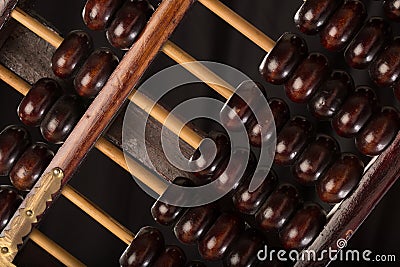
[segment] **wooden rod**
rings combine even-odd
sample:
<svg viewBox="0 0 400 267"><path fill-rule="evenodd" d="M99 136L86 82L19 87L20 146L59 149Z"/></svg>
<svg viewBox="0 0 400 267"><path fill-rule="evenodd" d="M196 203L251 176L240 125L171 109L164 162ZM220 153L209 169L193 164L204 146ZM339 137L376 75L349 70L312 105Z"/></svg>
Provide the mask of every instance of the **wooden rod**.
<svg viewBox="0 0 400 267"><path fill-rule="evenodd" d="M11 13L11 17L13 18L26 27L30 29L36 34L49 43L55 47L57 47L62 43L63 39L60 35L50 29L50 28L46 27L41 23L37 20L33 18L29 15L19 8L17 6Z"/></svg>
<svg viewBox="0 0 400 267"><path fill-rule="evenodd" d="M196 149L198 148L203 138L198 134L191 128L183 124L179 119L172 115L169 115L169 112L165 108L158 104L154 105L154 101L149 98L145 95L138 91L134 91L133 93L129 95L128 99L151 116L152 117L163 125L166 125L167 128L191 146Z"/></svg>
<svg viewBox="0 0 400 267"><path fill-rule="evenodd" d="M275 42L261 31L240 16L218 0L200 0L198 1L218 16L232 26L249 39L265 51L270 52L275 45Z"/></svg>
<svg viewBox="0 0 400 267"><path fill-rule="evenodd" d="M162 48L162 50L165 54L178 63L183 65L182 66L201 80L203 81L210 87L226 99L230 98L235 90L232 86L225 81L191 56L178 46L171 41L167 41ZM189 62L194 64L184 64Z"/></svg>
<svg viewBox="0 0 400 267"><path fill-rule="evenodd" d="M195 149L199 147L200 143L203 138L192 129L176 118L167 120L168 112L160 105L152 101L140 92L135 91L128 97L132 102L143 109L146 107L145 111L170 130ZM13 18L22 24L40 37L56 47L57 47L62 43L63 39L59 34L51 30L29 15L17 7L11 14ZM25 95L29 89L23 88L25 90L21 93ZM202 74L206 71L200 70ZM139 101L147 100L143 103ZM18 86L14 88L19 88L22 86ZM152 109L148 108L154 105ZM195 71L199 70L197 67Z"/></svg>
<svg viewBox="0 0 400 267"><path fill-rule="evenodd" d="M81 262L73 256L66 251L60 246L52 240L47 237L34 227L31 233L30 232L29 238L38 245L66 266L73 266L75 267L86 266Z"/></svg>
<svg viewBox="0 0 400 267"><path fill-rule="evenodd" d="M0 79L4 81L20 93L25 96L27 94L31 87L31 85L24 80L19 77L14 73L2 65L0 63Z"/></svg>
<svg viewBox="0 0 400 267"><path fill-rule="evenodd" d="M78 207L95 220L124 242L129 245L132 241L135 236L126 228L109 215L107 214L97 206L90 201L84 196L75 190L75 189L68 185L66 185L62 191L62 195Z"/></svg>

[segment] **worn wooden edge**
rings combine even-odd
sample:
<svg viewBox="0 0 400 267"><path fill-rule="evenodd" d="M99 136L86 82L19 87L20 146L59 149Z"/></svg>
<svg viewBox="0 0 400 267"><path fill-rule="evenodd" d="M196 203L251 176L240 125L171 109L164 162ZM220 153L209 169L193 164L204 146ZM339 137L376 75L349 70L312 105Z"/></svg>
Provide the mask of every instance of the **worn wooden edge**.
<svg viewBox="0 0 400 267"><path fill-rule="evenodd" d="M364 174L356 190L347 198L343 201L325 226L323 230L310 246L306 250L314 252L318 255L324 255L320 261L298 261L295 265L296 267L311 266L324 266L329 264L331 260L327 253L321 254L322 251L334 250L338 250L338 240L349 240L383 197L400 176L400 132L390 146L384 151L369 168Z"/></svg>

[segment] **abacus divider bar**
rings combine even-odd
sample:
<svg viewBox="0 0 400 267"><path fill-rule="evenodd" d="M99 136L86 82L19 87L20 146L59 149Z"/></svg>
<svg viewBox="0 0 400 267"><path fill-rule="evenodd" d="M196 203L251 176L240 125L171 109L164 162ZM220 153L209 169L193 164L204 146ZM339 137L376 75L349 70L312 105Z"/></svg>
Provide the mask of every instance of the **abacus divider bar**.
<svg viewBox="0 0 400 267"><path fill-rule="evenodd" d="M232 26L258 46L268 53L270 52L275 45L275 42L261 31L254 26L218 0L199 0L199 2L222 19Z"/></svg>
<svg viewBox="0 0 400 267"><path fill-rule="evenodd" d="M170 126L166 120L168 113L161 105L156 104L153 109L146 108L145 111L174 133L191 146L196 149L200 144L202 137L186 125L185 125L177 119L171 119L171 124ZM63 39L59 34L53 31L20 9L16 8L12 13L12 17L43 39L45 40L55 47L58 47L62 43ZM129 98L135 104L143 109L146 107L153 106L153 103L145 96L141 92L133 91ZM214 78L216 82L223 83L222 79ZM144 99L148 99L145 103L138 102ZM200 70L201 73L206 72L200 68L195 68ZM25 95L28 92L25 90L23 94ZM137 97L133 97L136 93Z"/></svg>
<svg viewBox="0 0 400 267"><path fill-rule="evenodd" d="M38 36L45 40L49 43L55 47L58 47L62 43L63 39L60 35L53 31L49 28L48 27L44 27L42 23L32 17L19 8L17 7L12 11L11 16L13 18L26 27L30 29L35 32Z"/></svg>
<svg viewBox="0 0 400 267"><path fill-rule="evenodd" d="M99 223L120 239L124 242L129 245L132 241L135 236L126 228L109 215L107 214L81 194L75 190L75 189L68 185L66 185L62 191L62 195Z"/></svg>
<svg viewBox="0 0 400 267"><path fill-rule="evenodd" d="M33 228L29 236L30 239L62 263L66 266L70 266L79 267L86 266L81 262L73 256L52 240L47 237L38 230L35 228Z"/></svg>

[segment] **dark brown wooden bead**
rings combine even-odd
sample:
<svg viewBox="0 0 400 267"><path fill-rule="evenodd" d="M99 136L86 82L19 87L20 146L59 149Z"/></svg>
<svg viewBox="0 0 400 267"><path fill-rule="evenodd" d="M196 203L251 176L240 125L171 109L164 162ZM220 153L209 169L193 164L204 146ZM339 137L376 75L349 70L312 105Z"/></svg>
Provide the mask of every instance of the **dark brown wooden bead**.
<svg viewBox="0 0 400 267"><path fill-rule="evenodd" d="M343 71L335 71L331 73L330 78L323 82L321 86L318 90L314 96L309 102L308 107L312 115L321 120L329 119L335 115L338 112L348 95L354 91L354 85L353 81L351 77L347 72Z"/></svg>
<svg viewBox="0 0 400 267"><path fill-rule="evenodd" d="M20 119L25 125L30 126L39 126L44 117L52 106L62 94L63 91L56 81L52 79L48 78L42 78L35 83L21 102L18 107L17 112Z"/></svg>
<svg viewBox="0 0 400 267"><path fill-rule="evenodd" d="M182 249L176 246L167 246L165 249L152 266L153 267L183 267L186 261L186 257L185 254Z"/></svg>
<svg viewBox="0 0 400 267"><path fill-rule="evenodd" d="M154 11L153 7L149 4L147 0L127 0L123 5L117 12L111 24L106 33L109 43L113 46L119 49L128 49L136 40L146 25L150 14Z"/></svg>
<svg viewBox="0 0 400 267"><path fill-rule="evenodd" d="M285 84L285 90L288 97L294 102L303 103L310 99L315 92L323 81L328 77L330 70L328 60L323 54L317 53L310 53L306 59L301 62L289 79Z"/></svg>
<svg viewBox="0 0 400 267"><path fill-rule="evenodd" d="M325 48L332 51L336 51L344 48L361 26L366 17L366 10L364 5L361 1L355 0L348 0L333 14L324 28L320 33L321 43Z"/></svg>
<svg viewBox="0 0 400 267"><path fill-rule="evenodd" d="M282 185L270 195L266 201L256 214L255 217L257 223L259 227L265 231L278 230L283 227L290 217L301 203L301 200L297 190L294 186L287 184Z"/></svg>
<svg viewBox="0 0 400 267"><path fill-rule="evenodd" d="M375 93L370 87L362 86L357 88L353 94L346 100L341 109L335 116L332 121L332 126L338 135L345 137L351 137L358 133L372 115L377 106L377 98Z"/></svg>
<svg viewBox="0 0 400 267"><path fill-rule="evenodd" d="M188 209L185 214L181 217L174 227L174 231L175 235L179 241L185 244L191 244L197 241L210 227L215 221L217 213L215 206L211 204L203 206Z"/></svg>
<svg viewBox="0 0 400 267"><path fill-rule="evenodd" d="M298 64L306 57L308 50L305 40L301 37L295 34L291 33L284 33L278 40L276 44L272 50L266 55L261 64L259 70L261 74L267 82L274 84L283 84L291 75Z"/></svg>
<svg viewBox="0 0 400 267"><path fill-rule="evenodd" d="M388 46L384 50L378 54L376 58L371 64L369 71L370 76L373 81L379 86L384 87L391 86L398 78L400 74L400 37L396 37L393 41L391 41Z"/></svg>
<svg viewBox="0 0 400 267"><path fill-rule="evenodd" d="M222 173L218 173L218 176L212 176L211 179L213 181L218 179L214 184L214 188L219 192L227 192L233 190L237 188L239 184L246 180L253 175L257 165L257 161L256 157L252 151L247 149L236 148L229 162L229 166L223 166L224 171Z"/></svg>
<svg viewBox="0 0 400 267"><path fill-rule="evenodd" d="M343 1L337 0L306 0L296 13L294 17L294 21L296 25L299 30L306 34L314 34L320 31L326 23L329 18L337 8Z"/></svg>
<svg viewBox="0 0 400 267"><path fill-rule="evenodd" d="M8 175L14 165L25 150L28 146L30 144L31 140L30 136L27 130L23 127L14 125L10 125L2 130L0 134L0 175L4 176Z"/></svg>
<svg viewBox="0 0 400 267"><path fill-rule="evenodd" d="M188 262L185 266L186 267L206 267L206 266L203 262L197 261L192 261Z"/></svg>
<svg viewBox="0 0 400 267"><path fill-rule="evenodd" d="M237 216L232 214L222 214L207 232L199 241L198 246L199 252L202 257L207 260L213 261L214 260L219 260L223 258L231 244L235 241L243 229L244 225L243 221Z"/></svg>
<svg viewBox="0 0 400 267"><path fill-rule="evenodd" d="M280 233L280 238L283 245L286 249L297 249L305 247L310 244L313 239L317 236L325 224L326 222L326 213L319 205L312 203L304 205L304 207L297 211Z"/></svg>
<svg viewBox="0 0 400 267"><path fill-rule="evenodd" d="M0 188L0 232L5 227L18 208L20 204L21 204L23 199L21 195L19 195L17 191L13 188L10 186L1 185Z"/></svg>
<svg viewBox="0 0 400 267"><path fill-rule="evenodd" d="M249 191L250 179L249 179L238 188L234 194L233 198L233 202L237 210L242 213L252 215L258 210L260 206L268 196L275 188L278 182L276 174L271 170L266 177L263 182L255 191L251 192Z"/></svg>
<svg viewBox="0 0 400 267"><path fill-rule="evenodd" d="M122 267L143 267L152 266L152 265L160 254L164 251L164 239L162 233L158 229L148 226L140 229L132 242L122 255L119 262Z"/></svg>
<svg viewBox="0 0 400 267"><path fill-rule="evenodd" d="M84 22L89 29L94 30L105 30L109 24L112 18L116 12L123 2L122 0L87 0L82 13L82 17Z"/></svg>
<svg viewBox="0 0 400 267"><path fill-rule="evenodd" d="M99 93L118 64L119 60L117 56L108 48L100 48L93 52L86 61L80 69L77 74L74 80L74 87L78 95L87 98L93 98Z"/></svg>
<svg viewBox="0 0 400 267"><path fill-rule="evenodd" d="M379 155L382 152L387 148L398 133L400 128L400 120L398 111L392 107L383 107L381 111L373 115L371 119L367 124L361 131L357 136L355 140L356 146L360 152L364 154L364 155L373 156Z"/></svg>
<svg viewBox="0 0 400 267"><path fill-rule="evenodd" d="M49 111L43 120L40 126L40 129L43 136L48 142L55 143L62 143L73 129L81 117L84 111L84 107L76 95L65 95L60 98L57 101Z"/></svg>
<svg viewBox="0 0 400 267"><path fill-rule="evenodd" d="M370 64L377 54L384 46L388 40L391 34L391 28L389 24L383 19L379 17L373 17L368 20L363 27L349 45L346 49L345 54L345 58L347 63L352 67L358 69L364 69Z"/></svg>
<svg viewBox="0 0 400 267"><path fill-rule="evenodd" d="M290 118L290 110L286 102L279 98L271 98L268 102L274 121L275 128L273 129L272 121L268 119L268 120L261 123L257 123L257 121L254 121L249 125L248 130L249 139L251 144L256 147L261 147L263 139L267 144L270 139L275 129L276 135L280 131L285 124ZM269 130L263 131L263 127Z"/></svg>
<svg viewBox="0 0 400 267"><path fill-rule="evenodd" d="M237 87L235 92L227 101L221 110L220 115L221 124L231 131L238 131L244 127L245 127L255 120L255 116L251 108L256 108L255 103L259 97L263 97L265 90L260 84L257 84L252 81L244 81Z"/></svg>
<svg viewBox="0 0 400 267"><path fill-rule="evenodd" d="M10 179L13 185L19 190L23 191L27 191L31 189L39 178L52 159L54 154L45 143L38 142L28 147L16 163L12 169L10 173Z"/></svg>
<svg viewBox="0 0 400 267"><path fill-rule="evenodd" d="M277 145L274 161L276 164L283 165L289 165L293 164L296 159L307 145L309 141L313 136L313 126L305 117L296 116L289 121L278 135L276 143Z"/></svg>
<svg viewBox="0 0 400 267"><path fill-rule="evenodd" d="M203 140L200 145L193 154L190 160L189 164L195 169L201 169L193 173L199 179L198 184L206 183L212 180L211 177L219 177L219 175L223 173L224 167L229 159L230 151L230 145L228 137L222 133L213 131L208 134L207 138L211 139L214 143L216 148L216 153L215 158L212 152L214 147L210 144L209 140Z"/></svg>
<svg viewBox="0 0 400 267"><path fill-rule="evenodd" d="M400 20L400 6L398 0L385 0L383 4L383 6L384 14L390 19L394 21L399 22Z"/></svg>
<svg viewBox="0 0 400 267"><path fill-rule="evenodd" d="M76 30L69 33L61 44L57 49L54 54L52 58L52 69L55 75L59 77L64 79L69 78L80 65L87 57L90 53L92 49L92 40L90 36L85 32L80 30Z"/></svg>
<svg viewBox="0 0 400 267"><path fill-rule="evenodd" d="M175 222L183 212L185 209L183 208L167 204L157 200L154 204L151 209L151 213L154 219L154 220L163 225L169 225ZM194 185L192 181L190 179L183 177L178 177L172 182L177 185L189 187Z"/></svg>
<svg viewBox="0 0 400 267"><path fill-rule="evenodd" d="M321 200L328 203L337 203L344 199L353 189L357 184L361 178L364 170L364 165L362 161L356 156L352 154L347 153L343 153L340 158L338 158L322 177L319 181L316 188L318 194Z"/></svg>
<svg viewBox="0 0 400 267"><path fill-rule="evenodd" d="M227 255L224 259L224 267L248 267L252 266L256 261L258 252L261 248L263 244L263 240L261 237L260 233L258 233L253 229L250 228L245 231L238 237L237 241L233 243Z"/></svg>
<svg viewBox="0 0 400 267"><path fill-rule="evenodd" d="M318 180L321 175L326 169L333 161L337 155L340 149L338 144L336 140L329 136L325 135L318 135L314 141L307 147L300 157L296 163L293 168L293 173L295 178L302 184L309 185Z"/></svg>

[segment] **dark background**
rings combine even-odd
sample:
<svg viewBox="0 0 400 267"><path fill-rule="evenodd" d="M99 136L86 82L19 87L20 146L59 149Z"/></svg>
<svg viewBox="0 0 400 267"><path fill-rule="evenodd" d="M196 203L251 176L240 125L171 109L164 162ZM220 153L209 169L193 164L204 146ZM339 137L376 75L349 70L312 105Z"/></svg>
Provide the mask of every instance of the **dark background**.
<svg viewBox="0 0 400 267"><path fill-rule="evenodd" d="M156 225L150 215L150 208L154 200L147 196L133 181L129 174L96 150L93 150L70 182L73 186L133 232L137 232L144 225L153 225L162 229L169 245L178 243L169 228ZM248 75L256 81L262 81L258 71L258 66L265 53L227 24L210 12L200 4L196 2L171 39L197 59L220 62L235 67ZM91 266L118 266L118 260L126 246L119 240L66 200L62 196L50 211L39 229L60 244L83 262ZM378 254L395 254L400 257L398 242L400 235L398 227L400 220L397 209L400 191L399 183L396 183L355 235L349 243L349 248L362 250L369 249ZM285 31L298 31L294 28L292 17L303 1L283 0L258 0L246 1L234 0L224 2L233 9L275 40ZM84 5L84 0L66 0L62 1L38 0L33 8L37 14L43 17L64 35L74 29L86 29L81 18L81 12ZM59 266L58 262L29 241L15 261L19 266ZM21 97L2 83L0 102L0 127L17 122L16 108ZM222 99L205 86L198 86L187 91L183 96L182 92L165 99L163 104L171 107L183 100L193 96L207 95ZM320 47L318 37L306 37L311 51L321 51L329 57L334 68L347 68L343 62L341 53L329 53ZM174 63L164 55L160 54L146 75L150 75L159 69ZM349 70L353 75L356 85L371 84L366 71ZM389 88L375 88L384 104L395 104ZM379 15L381 10L380 1L364 1L368 8L370 16ZM103 32L89 32L94 38L96 47L108 46ZM282 87L266 85L268 96L277 96L286 99ZM309 117L305 105L291 104L291 112ZM351 140L339 138L342 151L353 151L354 147ZM195 247L183 246L189 259L200 259ZM319 123L318 128L323 130L329 127L327 123ZM399 33L400 25L392 24L395 34ZM336 263L331 266L354 266L354 264ZM206 131L210 128L208 124L197 125ZM9 183L6 177L0 177L1 183ZM278 170L284 176L290 173L286 170ZM38 129L31 129L35 135ZM211 266L221 266L219 262ZM115 51L121 56L121 52Z"/></svg>

